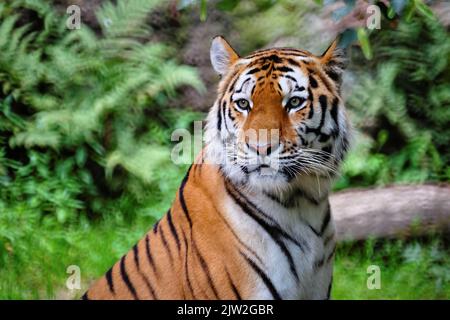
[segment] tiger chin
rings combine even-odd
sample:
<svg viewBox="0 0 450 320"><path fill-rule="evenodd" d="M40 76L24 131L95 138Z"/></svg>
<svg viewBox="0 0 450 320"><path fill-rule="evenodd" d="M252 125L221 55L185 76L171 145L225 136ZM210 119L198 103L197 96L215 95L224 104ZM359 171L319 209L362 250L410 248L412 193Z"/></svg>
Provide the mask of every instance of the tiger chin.
<svg viewBox="0 0 450 320"><path fill-rule="evenodd" d="M183 179L172 206L147 234L83 295L83 299L329 299L332 282L332 268L335 249L335 232L328 199L331 184L348 149L349 127L340 92L340 85L344 64L343 55L335 42L320 56L292 48L276 48L257 51L241 58L223 37L213 38L210 53L212 65L221 78L217 98L208 115L204 148Z"/></svg>

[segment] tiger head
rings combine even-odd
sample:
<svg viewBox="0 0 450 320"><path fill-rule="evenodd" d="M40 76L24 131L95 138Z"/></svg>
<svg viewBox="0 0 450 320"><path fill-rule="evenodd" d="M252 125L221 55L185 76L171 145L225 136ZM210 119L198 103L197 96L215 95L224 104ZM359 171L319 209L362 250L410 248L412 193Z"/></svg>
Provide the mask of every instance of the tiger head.
<svg viewBox="0 0 450 320"><path fill-rule="evenodd" d="M218 97L208 116L206 131L207 157L219 164L223 173L232 180L252 186L268 189L282 189L307 176L330 177L334 175L347 150L348 144L348 125L346 115L340 94L340 81L344 63L343 56L335 41L321 56L316 56L306 51L289 48L276 48L257 51L245 57L240 57L223 37L218 36L213 39L210 54L212 65L221 78L218 89Z"/></svg>

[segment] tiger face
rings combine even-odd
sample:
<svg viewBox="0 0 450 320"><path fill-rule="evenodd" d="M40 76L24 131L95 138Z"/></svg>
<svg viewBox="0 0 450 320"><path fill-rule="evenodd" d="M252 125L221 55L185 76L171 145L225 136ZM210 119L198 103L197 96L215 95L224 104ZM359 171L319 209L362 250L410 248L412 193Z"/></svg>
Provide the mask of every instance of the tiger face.
<svg viewBox="0 0 450 320"><path fill-rule="evenodd" d="M217 162L226 176L234 181L267 190L275 189L284 190L303 177L314 175L322 177L333 177L347 150L348 142L348 127L346 115L339 93L340 80L343 67L343 57L335 41L322 56L316 56L306 51L289 48L277 48L257 51L245 57L240 57L222 37L215 37L212 43L210 54L213 67L221 76L218 91L218 97L208 116L206 136L207 156Z"/></svg>

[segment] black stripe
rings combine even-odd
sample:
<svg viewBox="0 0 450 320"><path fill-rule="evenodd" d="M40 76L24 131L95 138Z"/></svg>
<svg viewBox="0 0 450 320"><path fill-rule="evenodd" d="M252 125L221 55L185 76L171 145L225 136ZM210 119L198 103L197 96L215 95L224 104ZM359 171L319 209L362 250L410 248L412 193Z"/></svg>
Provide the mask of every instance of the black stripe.
<svg viewBox="0 0 450 320"><path fill-rule="evenodd" d="M319 98L319 102L321 106L322 110L321 119L320 123L317 129L320 130L324 124L327 107L327 101L328 101L326 96L324 95L320 95Z"/></svg>
<svg viewBox="0 0 450 320"><path fill-rule="evenodd" d="M307 126L305 126L306 130L306 133L308 133L312 132L317 134L317 135L321 134L321 128L322 128L324 124L327 107L327 98L325 95L321 95L320 97L319 95L319 102L321 106L321 118L320 123L317 128L311 128Z"/></svg>
<svg viewBox="0 0 450 320"><path fill-rule="evenodd" d="M156 293L154 289L147 278L142 272L138 271L138 272L143 280L147 287L147 288L154 299L158 299Z"/></svg>
<svg viewBox="0 0 450 320"><path fill-rule="evenodd" d="M271 55L265 59L270 60L276 63L281 63L283 62L283 58L282 60L279 56L275 55L277 54L273 54Z"/></svg>
<svg viewBox="0 0 450 320"><path fill-rule="evenodd" d="M242 92L244 85L250 80L252 79L250 78L248 78L244 81L243 82L240 88L234 92L238 93Z"/></svg>
<svg viewBox="0 0 450 320"><path fill-rule="evenodd" d="M134 258L135 264L137 268L137 271L145 283L153 298L156 299L157 299L156 293L155 292L149 281L145 275L140 271L140 262L138 252L138 244L136 244L133 248L134 254Z"/></svg>
<svg viewBox="0 0 450 320"><path fill-rule="evenodd" d="M230 94L234 89L234 87L236 83L239 78L239 74L231 83L229 89Z"/></svg>
<svg viewBox="0 0 450 320"><path fill-rule="evenodd" d="M149 262L152 268L155 273L156 275L157 273L156 266L153 259L150 249L149 242L149 237L147 233L145 240L146 248L146 254Z"/></svg>
<svg viewBox="0 0 450 320"><path fill-rule="evenodd" d="M278 197L268 192L265 192L266 195L274 201L287 208L291 207L297 204L297 199L302 198L306 200L312 204L316 206L320 204L320 201L308 194L302 189L298 188L295 192L290 195L285 201L283 201ZM283 158L284 159L296 158L295 157L297 156L290 156Z"/></svg>
<svg viewBox="0 0 450 320"><path fill-rule="evenodd" d="M283 91L282 88L279 82L277 84L278 88L282 94Z"/></svg>
<svg viewBox="0 0 450 320"><path fill-rule="evenodd" d="M243 194L238 192L239 198L240 198L246 203L242 203L244 204L246 208L250 208L247 206L250 206L252 210L251 211L252 216L254 216L260 219L257 214L261 215L272 223L272 225L266 224L278 232L282 236L294 243L298 246L303 250L303 248L308 249L308 245L305 243L300 243L281 228L275 220L266 214L262 211L252 202L248 199ZM225 185L228 192L229 194L230 188L228 183L227 183ZM231 182L230 185L232 186ZM265 222L264 220L261 221Z"/></svg>
<svg viewBox="0 0 450 320"><path fill-rule="evenodd" d="M249 264L252 268L261 278L271 293L273 298L276 300L281 300L281 298L272 282L268 276L264 273L264 271L259 268L254 261L251 260L251 259L241 252L240 253Z"/></svg>
<svg viewBox="0 0 450 320"><path fill-rule="evenodd" d="M308 226L318 238L319 237L322 235L310 225L308 223Z"/></svg>
<svg viewBox="0 0 450 320"><path fill-rule="evenodd" d="M132 283L131 283L125 268L125 262L126 256L124 256L121 258L120 267L120 273L123 280L127 286L129 290L133 296L135 300L139 300L137 296L136 291Z"/></svg>
<svg viewBox="0 0 450 320"><path fill-rule="evenodd" d="M227 268L225 268L226 273L228 280L233 292L234 293L237 300L242 300L242 298L238 290L234 284L229 273Z"/></svg>
<svg viewBox="0 0 450 320"><path fill-rule="evenodd" d="M297 67L301 67L301 64L295 60L290 58L287 59L287 60L289 64L295 65Z"/></svg>
<svg viewBox="0 0 450 320"><path fill-rule="evenodd" d="M217 106L218 110L217 115L218 120L217 121L217 128L220 134L222 124L221 107L219 103Z"/></svg>
<svg viewBox="0 0 450 320"><path fill-rule="evenodd" d="M173 259L170 247L167 242L162 227L160 229L160 233L163 244L166 249L167 249L170 262L173 266Z"/></svg>
<svg viewBox="0 0 450 320"><path fill-rule="evenodd" d="M114 267L113 265L107 272L105 276L108 284L109 289L111 293L115 294L115 290L112 275L112 271Z"/></svg>
<svg viewBox="0 0 450 320"><path fill-rule="evenodd" d="M311 225L308 225L310 229L314 232L317 237L322 237L331 219L331 212L329 202L328 204L327 211L326 211L324 219L321 226L320 231L315 230Z"/></svg>
<svg viewBox="0 0 450 320"><path fill-rule="evenodd" d="M316 205L316 206L320 204L323 199L319 199L319 200L313 197L313 196L309 194L304 190L300 188L298 188L296 194L297 197L301 197L305 199L311 203L311 204Z"/></svg>
<svg viewBox="0 0 450 320"><path fill-rule="evenodd" d="M299 134L298 137L300 138L302 145L303 146L307 146L307 143L305 139L297 132ZM311 107L312 109L312 106Z"/></svg>
<svg viewBox="0 0 450 320"><path fill-rule="evenodd" d="M328 286L327 293L327 299L329 300L331 296L330 297L332 287L333 277L332 275L330 281L330 282Z"/></svg>
<svg viewBox="0 0 450 320"><path fill-rule="evenodd" d="M319 136L318 141L322 143L323 143L327 142L330 138L330 135L322 133L320 133Z"/></svg>
<svg viewBox="0 0 450 320"><path fill-rule="evenodd" d="M244 212L256 221L271 237L275 243L279 246L280 250L283 252L287 259L292 273L298 281L299 279L292 256L284 243L280 238L280 235L286 234L287 238L292 238L288 235L281 229L279 227L270 225L265 221L256 215L250 207L241 199L242 195L238 196L231 191L230 193L228 186L227 191L234 200L241 208ZM299 247L303 250L303 246L296 241L295 241Z"/></svg>
<svg viewBox="0 0 450 320"><path fill-rule="evenodd" d="M286 66L282 66L280 67L275 67L274 70L276 71L287 72L291 72L295 71L291 68Z"/></svg>
<svg viewBox="0 0 450 320"><path fill-rule="evenodd" d="M251 91L250 96L253 97L254 92L256 88L256 84L252 87Z"/></svg>
<svg viewBox="0 0 450 320"><path fill-rule="evenodd" d="M260 68L254 68L252 69L246 73L247 75L259 72L260 70Z"/></svg>
<svg viewBox="0 0 450 320"><path fill-rule="evenodd" d="M188 286L189 289L191 293L195 300L194 290L193 292L193 290L189 275L188 262L188 248L187 239L184 233L183 229L180 231L182 232L182 236L185 247L185 256L184 263L185 271L185 276Z"/></svg>
<svg viewBox="0 0 450 320"><path fill-rule="evenodd" d="M156 234L158 230L158 227L160 220L157 220L154 225L153 228L153 232Z"/></svg>
<svg viewBox="0 0 450 320"><path fill-rule="evenodd" d="M273 55L274 53L278 54L287 55L301 56L303 57L307 56L303 51L293 48L277 48L276 51L273 49L267 49L259 50L243 58L246 59L250 59L254 58L259 57L259 59L263 59L261 57L267 56L271 54Z"/></svg>
<svg viewBox="0 0 450 320"><path fill-rule="evenodd" d="M326 259L327 262L331 262L330 261L334 255L336 250L336 245L335 245L332 250L331 252Z"/></svg>
<svg viewBox="0 0 450 320"><path fill-rule="evenodd" d="M322 147L321 150L325 152L318 157L320 160L325 162L329 161L330 157L331 157L332 147L333 146L329 145Z"/></svg>
<svg viewBox="0 0 450 320"><path fill-rule="evenodd" d="M339 74L332 69L329 69L325 71L328 76L333 80L337 82L341 79L340 78Z"/></svg>
<svg viewBox="0 0 450 320"><path fill-rule="evenodd" d="M81 298L81 300L90 300L88 296L88 292L86 292Z"/></svg>
<svg viewBox="0 0 450 320"><path fill-rule="evenodd" d="M184 197L184 189L189 176L190 171L192 167L192 164L191 166L183 179L181 185L179 189L179 200L183 211L188 221L190 227L192 228L192 221L189 214L186 203Z"/></svg>
<svg viewBox="0 0 450 320"><path fill-rule="evenodd" d="M308 116L308 119L311 119L313 117L314 113L314 107L313 103L314 97L312 92L310 88L308 88L308 99L309 99L311 103L310 104L310 108Z"/></svg>
<svg viewBox="0 0 450 320"><path fill-rule="evenodd" d="M140 265L138 249L138 244L136 244L133 246L134 258L135 264L138 270L140 270Z"/></svg>
<svg viewBox="0 0 450 320"><path fill-rule="evenodd" d="M327 208L327 209L322 226L320 232L322 234L323 234L327 227L331 219L331 212L329 202Z"/></svg>
<svg viewBox="0 0 450 320"><path fill-rule="evenodd" d="M208 266L206 262L203 257L199 251L194 239L191 239L191 243L193 244L193 248L195 251L195 252L199 259L200 263L201 266L206 275L208 282L208 283L212 290L215 296L215 298L219 299L219 296L213 281L211 277L211 274Z"/></svg>
<svg viewBox="0 0 450 320"><path fill-rule="evenodd" d="M321 72L317 74L319 77L321 81L325 86L330 93L333 93L333 90L332 90L330 82L329 83L328 78L324 77L322 73Z"/></svg>
<svg viewBox="0 0 450 320"><path fill-rule="evenodd" d="M172 234L175 239L177 246L178 250L180 250L180 242L179 237L178 235L175 227L172 220L171 210L169 208L168 214L167 212L167 217L169 225L170 230Z"/></svg>
<svg viewBox="0 0 450 320"><path fill-rule="evenodd" d="M227 105L226 103L226 99L224 99L222 106L223 123L225 124L225 128L227 132L229 131L228 128L226 118L226 109Z"/></svg>
<svg viewBox="0 0 450 320"><path fill-rule="evenodd" d="M293 77L289 75L284 75L282 76L293 81L297 84L297 80Z"/></svg>
<svg viewBox="0 0 450 320"><path fill-rule="evenodd" d="M309 82L312 88L317 88L318 86L318 84L315 78L311 75L309 77Z"/></svg>
<svg viewBox="0 0 450 320"><path fill-rule="evenodd" d="M338 125L338 100L339 99L335 98L332 103L332 107L330 111L331 116L334 121L337 127Z"/></svg>
<svg viewBox="0 0 450 320"><path fill-rule="evenodd" d="M255 251L244 243L239 237L236 233L235 231L230 225L226 219L221 213L220 211L216 209L216 211L218 215L222 220L229 230L233 235L240 245L242 246L254 256L258 261L258 262L262 263L262 261L261 259Z"/></svg>

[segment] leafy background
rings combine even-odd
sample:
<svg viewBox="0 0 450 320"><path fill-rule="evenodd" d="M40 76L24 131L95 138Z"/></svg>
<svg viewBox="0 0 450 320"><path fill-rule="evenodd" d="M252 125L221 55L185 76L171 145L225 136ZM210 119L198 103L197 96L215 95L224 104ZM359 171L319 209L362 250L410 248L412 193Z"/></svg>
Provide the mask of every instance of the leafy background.
<svg viewBox="0 0 450 320"><path fill-rule="evenodd" d="M208 61L209 40L216 34L224 34L243 55L264 46L296 46L319 54L337 34L342 34L341 45L347 48L350 62L344 81L343 94L356 132L354 146L343 167L342 175L335 185L335 190L400 183L446 183L450 178L450 38L450 5L445 1L399 0L395 1L301 1L285 0L231 1L167 1L155 0L83 1L5 0L0 6L0 299L78 298L91 281L106 271L169 207L186 168L170 162L171 132L178 128L192 129L193 121L203 119L214 98L217 80ZM379 240L339 244L337 254L332 297L336 299L448 299L450 295L448 235L431 234L423 238ZM82 273L82 290L69 291L65 287L68 265L79 265ZM367 290L367 266L376 264L382 268L382 290ZM82 8L82 27L78 30L68 30L66 8L76 3ZM381 10L381 29L368 30L365 26L368 4L377 4Z"/></svg>

